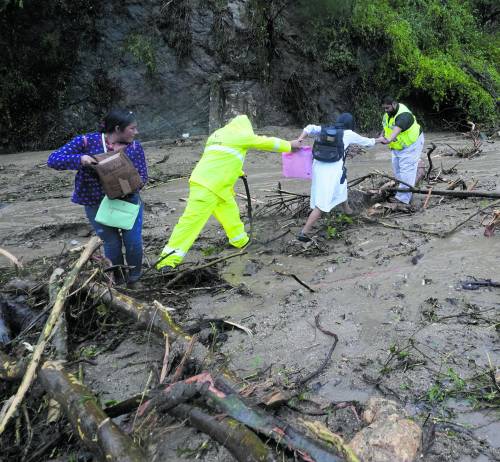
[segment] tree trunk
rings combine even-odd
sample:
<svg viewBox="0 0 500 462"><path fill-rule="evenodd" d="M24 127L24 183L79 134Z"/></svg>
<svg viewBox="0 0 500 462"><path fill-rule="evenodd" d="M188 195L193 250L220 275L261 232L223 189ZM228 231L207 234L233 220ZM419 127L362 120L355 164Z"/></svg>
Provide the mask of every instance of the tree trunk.
<svg viewBox="0 0 500 462"><path fill-rule="evenodd" d="M65 372L60 362L54 361L45 362L39 372L40 379L46 391L60 404L81 440L91 451L99 456L101 460L108 462L144 462L150 459L137 447L131 438L121 431L117 425L106 415L98 405L95 397L88 388L82 384L72 375Z"/></svg>

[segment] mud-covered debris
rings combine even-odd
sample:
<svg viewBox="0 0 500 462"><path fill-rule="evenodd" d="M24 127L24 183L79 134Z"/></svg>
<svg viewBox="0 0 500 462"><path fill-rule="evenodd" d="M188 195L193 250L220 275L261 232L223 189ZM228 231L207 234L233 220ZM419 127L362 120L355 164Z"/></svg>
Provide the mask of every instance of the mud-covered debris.
<svg viewBox="0 0 500 462"><path fill-rule="evenodd" d="M256 274L259 271L260 267L257 262L252 261L248 261L250 262L247 262L243 271L243 276L252 276Z"/></svg>
<svg viewBox="0 0 500 462"><path fill-rule="evenodd" d="M422 259L424 255L423 253L417 253L416 255L411 258L411 262L413 265L417 265L420 259Z"/></svg>
<svg viewBox="0 0 500 462"><path fill-rule="evenodd" d="M467 290L477 290L482 287L500 287L500 282L495 282L490 279L481 279L471 278L470 280L462 281L460 282L462 289Z"/></svg>

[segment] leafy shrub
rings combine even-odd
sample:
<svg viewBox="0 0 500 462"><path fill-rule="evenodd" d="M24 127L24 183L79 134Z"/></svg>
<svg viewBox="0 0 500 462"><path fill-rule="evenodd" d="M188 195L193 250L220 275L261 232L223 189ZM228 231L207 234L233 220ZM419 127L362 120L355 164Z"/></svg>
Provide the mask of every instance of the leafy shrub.
<svg viewBox="0 0 500 462"><path fill-rule="evenodd" d="M486 23L494 18L494 6L490 1L468 0L414 0L410 2L399 0L357 0L340 2L333 0L303 0L299 9L309 29L315 31L304 40L309 42L305 47L314 49L324 68L337 73L341 70L353 73L352 98L359 125L364 129L372 127L376 119L380 120L380 113L376 118L368 103L374 104L379 113L380 95L392 94L404 101L410 100L429 101L431 106L425 109L439 111L453 107L455 116L489 124L498 123L498 112L496 100L500 91L500 77L498 71L500 60L499 35L490 34ZM372 58L367 67L355 49L364 49Z"/></svg>

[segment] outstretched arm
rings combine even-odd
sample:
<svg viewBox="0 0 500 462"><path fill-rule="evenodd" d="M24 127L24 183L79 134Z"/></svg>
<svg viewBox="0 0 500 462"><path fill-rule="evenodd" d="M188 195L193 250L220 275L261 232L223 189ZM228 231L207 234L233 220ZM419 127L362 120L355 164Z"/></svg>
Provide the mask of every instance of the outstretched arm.
<svg viewBox="0 0 500 462"><path fill-rule="evenodd" d="M362 146L366 147L370 147L374 146L379 139L370 138L364 137L352 131L344 131L344 145L356 144Z"/></svg>
<svg viewBox="0 0 500 462"><path fill-rule="evenodd" d="M292 146L290 142L276 137L271 137L255 135L251 141L248 146L249 149L253 149L265 151L282 152L288 152L292 150Z"/></svg>
<svg viewBox="0 0 500 462"><path fill-rule="evenodd" d="M299 137L298 137L297 141L302 142L305 138L309 136L307 132L305 131L307 130L303 130L303 131Z"/></svg>

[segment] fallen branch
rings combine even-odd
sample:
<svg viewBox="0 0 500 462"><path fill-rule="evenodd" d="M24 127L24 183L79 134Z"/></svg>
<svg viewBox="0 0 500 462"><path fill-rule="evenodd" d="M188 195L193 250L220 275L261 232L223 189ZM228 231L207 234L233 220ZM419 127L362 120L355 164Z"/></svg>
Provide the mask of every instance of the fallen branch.
<svg viewBox="0 0 500 462"><path fill-rule="evenodd" d="M370 173L368 174L348 181L348 187L351 188L359 184L367 179L371 178L375 175L374 173Z"/></svg>
<svg viewBox="0 0 500 462"><path fill-rule="evenodd" d="M464 224L468 222L471 219L483 211L487 209L495 206L499 204L500 204L500 199L498 200L493 202L479 209L475 212L468 216L466 219L459 223L450 230L443 234L443 237L447 237L454 233L459 228Z"/></svg>
<svg viewBox="0 0 500 462"><path fill-rule="evenodd" d="M0 435L4 432L7 424L14 414L21 403L33 380L45 347L50 337L64 307L67 296L81 269L96 249L102 244L98 237L93 237L89 241L79 259L66 277L61 289L58 294L54 305L39 338L37 345L35 347L31 360L20 386L0 423Z"/></svg>
<svg viewBox="0 0 500 462"><path fill-rule="evenodd" d="M213 380L209 374L205 373L191 378L186 381L191 383L195 381L211 384L205 394L209 399L208 404L215 407L255 431L264 434L266 437L271 438L284 447L296 451L304 460L308 461L312 460L318 462L338 462L342 459L324 448L315 441L302 434L287 423L264 412L253 408L244 403L238 394L223 392L219 389L215 387Z"/></svg>
<svg viewBox="0 0 500 462"><path fill-rule="evenodd" d="M62 311L54 329L52 342L56 352L55 358L59 360L66 360L68 351L67 344L67 325L64 311L63 313ZM56 268L51 275L49 279L49 305L54 305L57 295L57 294L60 289L60 283L59 279L65 271L61 268Z"/></svg>
<svg viewBox="0 0 500 462"><path fill-rule="evenodd" d="M428 195L426 197L425 201L423 205L423 209L426 209L428 205L429 201L430 200L433 188L431 187L429 190Z"/></svg>
<svg viewBox="0 0 500 462"><path fill-rule="evenodd" d="M500 198L500 193L485 191L465 191L443 190L434 190L433 188L432 193L433 195L442 196L447 196L461 198L479 197L486 198ZM407 188L409 189L399 188L387 188L387 191L392 192L409 192L417 194L429 194L429 189L419 189L412 187Z"/></svg>
<svg viewBox="0 0 500 462"><path fill-rule="evenodd" d="M253 430L274 440L280 445L288 449L295 451L306 461L325 462L340 462L340 458L323 447L315 441L300 433L287 423L266 413L259 409L255 409L244 403L237 393L230 391L229 387L222 381L218 381L217 387L210 373L203 373L166 388L162 393L166 399L173 390L183 384L188 385L195 384L204 385L199 390L205 397L209 406L213 407ZM145 403L145 410L150 404Z"/></svg>
<svg viewBox="0 0 500 462"><path fill-rule="evenodd" d="M176 324L171 315L169 310L164 308L158 303L153 305L140 302L111 288L98 284L94 284L84 288L94 301L99 301L133 319L136 323L161 335L168 335L171 340L179 343L181 350L186 351L190 342L192 337L185 333L180 326ZM193 348L193 353L200 362L209 354L208 350L197 341Z"/></svg>
<svg viewBox="0 0 500 462"><path fill-rule="evenodd" d="M408 232L414 232L418 233L434 235L439 237L443 236L442 232L413 228L409 228L396 225L377 220L362 216L358 217L366 222L373 224L379 224L387 228L396 229Z"/></svg>
<svg viewBox="0 0 500 462"><path fill-rule="evenodd" d="M46 391L62 406L75 431L83 442L91 451L99 456L101 460L121 462L143 462L149 460L141 449L137 447L131 438L121 431L117 425L106 415L98 405L95 396L73 376L64 371L60 361L48 361L42 367L39 373L41 381Z"/></svg>
<svg viewBox="0 0 500 462"><path fill-rule="evenodd" d="M410 188L411 188L415 187L405 182L394 177L381 172L377 170L375 170L375 173L379 176L386 178L397 183L403 184L404 185ZM390 188L386 188L387 191L389 191L392 189ZM406 191L407 193L407 190L403 190Z"/></svg>
<svg viewBox="0 0 500 462"><path fill-rule="evenodd" d="M309 374L298 382L298 387L303 387L306 383L314 378L320 374L324 369L330 361L331 358L338 342L338 336L334 333L330 331L325 329L320 325L319 320L319 313L315 317L315 324L318 329L323 333L334 338L333 343L327 355L319 367L314 371Z"/></svg>
<svg viewBox="0 0 500 462"><path fill-rule="evenodd" d="M188 345L182 358L177 368L176 369L172 378L172 382L177 382L175 381L179 380L183 373L186 363L188 359L192 353L194 345L197 342L198 336L195 334L190 340Z"/></svg>
<svg viewBox="0 0 500 462"><path fill-rule="evenodd" d="M137 409L145 400L149 400L149 396L141 393L132 397L108 407L104 408L103 411L108 417L113 418L118 417L122 415L127 414Z"/></svg>
<svg viewBox="0 0 500 462"><path fill-rule="evenodd" d="M237 461L242 462L271 462L275 460L270 450L260 439L257 435L246 427L230 417L225 416L222 418L211 416L194 407L184 404L180 404L166 412L171 415L181 420L188 420L191 425L209 436L227 448Z"/></svg>
<svg viewBox="0 0 500 462"><path fill-rule="evenodd" d="M187 268L183 270L178 271L175 277L167 282L165 285L165 289L170 287L187 274L195 271L213 266L216 264L229 259L247 254L248 252L244 251L240 251L230 255L217 259L205 264L196 266L191 268Z"/></svg>
<svg viewBox="0 0 500 462"><path fill-rule="evenodd" d="M428 149L427 153L427 157L429 164L429 166L426 175L426 179L429 180L430 176L431 171L432 173L433 165L431 157L432 152L436 149L437 146L433 143L431 143L431 147Z"/></svg>
<svg viewBox="0 0 500 462"><path fill-rule="evenodd" d="M16 270L19 270L23 268L23 266L19 260L12 254L6 250L2 248L0 248L0 255L6 256L5 257L9 260L10 260L13 265L15 266Z"/></svg>
<svg viewBox="0 0 500 462"><path fill-rule="evenodd" d="M316 291L302 281L294 274L277 271L275 271L275 273L285 276L291 277L294 279L301 285L313 293Z"/></svg>

